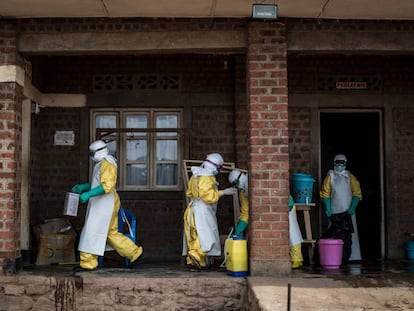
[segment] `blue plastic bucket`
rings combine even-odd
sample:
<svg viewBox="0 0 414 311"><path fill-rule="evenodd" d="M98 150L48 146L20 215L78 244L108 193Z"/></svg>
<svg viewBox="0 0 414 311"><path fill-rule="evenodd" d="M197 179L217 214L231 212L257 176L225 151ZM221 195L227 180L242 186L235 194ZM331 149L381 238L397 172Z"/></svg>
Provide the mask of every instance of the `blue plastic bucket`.
<svg viewBox="0 0 414 311"><path fill-rule="evenodd" d="M295 202L298 203L311 203L312 201L313 185L315 181L315 180L310 174L300 173L293 173L292 176L291 180L292 196Z"/></svg>
<svg viewBox="0 0 414 311"><path fill-rule="evenodd" d="M410 241L408 241L407 244L407 256L409 260L414 260L414 240Z"/></svg>

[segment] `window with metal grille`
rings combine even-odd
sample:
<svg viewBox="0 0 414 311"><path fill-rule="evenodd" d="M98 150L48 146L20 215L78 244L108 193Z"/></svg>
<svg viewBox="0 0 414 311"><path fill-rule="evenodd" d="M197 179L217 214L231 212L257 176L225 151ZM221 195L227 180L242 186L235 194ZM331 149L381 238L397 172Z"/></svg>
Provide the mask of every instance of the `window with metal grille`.
<svg viewBox="0 0 414 311"><path fill-rule="evenodd" d="M115 110L94 109L91 113L91 131L93 139L101 139L107 142L109 152L117 158L119 166L118 172L119 190L126 190L182 190L181 173L181 165L186 143L186 133L182 126L182 111L178 109L123 109Z"/></svg>

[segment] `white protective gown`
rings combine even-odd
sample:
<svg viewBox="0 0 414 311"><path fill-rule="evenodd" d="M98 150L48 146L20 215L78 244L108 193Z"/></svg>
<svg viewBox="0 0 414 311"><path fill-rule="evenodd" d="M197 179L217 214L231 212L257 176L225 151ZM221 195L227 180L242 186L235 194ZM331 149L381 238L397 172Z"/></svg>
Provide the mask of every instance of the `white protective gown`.
<svg viewBox="0 0 414 311"><path fill-rule="evenodd" d="M300 229L297 219L296 212L296 208L294 207L289 212L289 245L291 246L296 245L303 242L303 238Z"/></svg>
<svg viewBox="0 0 414 311"><path fill-rule="evenodd" d="M331 200L332 212L333 214L342 213L348 210L352 200L352 194L350 182L350 177L348 171L344 171L344 173L337 173L330 169L329 173L331 180L332 193L331 194ZM349 259L350 261L357 260L361 260L361 256L359 240L356 216L354 213L351 217L354 229L354 233L352 233L352 239L351 254Z"/></svg>
<svg viewBox="0 0 414 311"><path fill-rule="evenodd" d="M188 224L192 223L190 219L194 214L195 225L201 249L208 256L221 256L221 245L220 241L216 215L217 206L217 202L213 203L207 203L199 198L192 198L189 205L190 209L190 213L188 213ZM207 169L198 167L192 167L191 169L193 173L192 178L196 178L204 176L212 176L211 171ZM188 251L188 243L186 234L183 235L183 255L187 255ZM185 228L185 231L189 232L190 228Z"/></svg>
<svg viewBox="0 0 414 311"><path fill-rule="evenodd" d="M85 253L94 254L100 256L104 254L107 238L110 223L114 207L115 196L113 192L90 198L88 204L85 220L85 223L81 233L78 250ZM92 177L91 188L92 189L100 185L100 169L102 161L94 166ZM114 159L109 155L106 159L115 165L117 164Z"/></svg>

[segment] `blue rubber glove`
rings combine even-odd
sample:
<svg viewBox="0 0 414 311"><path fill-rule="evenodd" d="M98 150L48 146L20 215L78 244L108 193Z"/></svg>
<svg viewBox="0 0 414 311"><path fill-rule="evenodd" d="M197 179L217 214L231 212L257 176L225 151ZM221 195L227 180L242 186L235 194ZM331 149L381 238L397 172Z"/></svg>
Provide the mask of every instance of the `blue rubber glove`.
<svg viewBox="0 0 414 311"><path fill-rule="evenodd" d="M328 217L332 216L332 214L331 199L329 198L323 198L323 201L325 205L325 213Z"/></svg>
<svg viewBox="0 0 414 311"><path fill-rule="evenodd" d="M105 191L102 185L100 185L96 187L87 192L82 193L80 196L80 203L84 203L88 201L91 197L93 197L104 194L105 192Z"/></svg>
<svg viewBox="0 0 414 311"><path fill-rule="evenodd" d="M239 221L238 221L235 231L235 233L233 234L237 235L241 234L247 227L248 225L245 221L241 220Z"/></svg>
<svg viewBox="0 0 414 311"><path fill-rule="evenodd" d="M348 210L348 214L353 215L355 212L357 206L360 200L359 197L355 196L352 196L352 198L350 206Z"/></svg>
<svg viewBox="0 0 414 311"><path fill-rule="evenodd" d="M72 187L72 188L71 192L74 193L80 194L86 191L89 191L91 187L91 185L90 183L87 183L83 184L78 184Z"/></svg>

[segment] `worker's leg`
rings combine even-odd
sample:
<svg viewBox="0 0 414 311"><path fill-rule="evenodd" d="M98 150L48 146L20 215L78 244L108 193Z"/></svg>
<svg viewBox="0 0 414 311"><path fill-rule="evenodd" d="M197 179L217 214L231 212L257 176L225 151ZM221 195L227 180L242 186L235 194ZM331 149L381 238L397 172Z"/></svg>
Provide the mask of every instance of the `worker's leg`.
<svg viewBox="0 0 414 311"><path fill-rule="evenodd" d="M132 262L136 261L140 257L143 252L143 249L140 245L139 247L130 239L120 232L118 232L118 214L119 208L115 208L112 216L108 233L107 241L118 253L120 256L128 258Z"/></svg>

